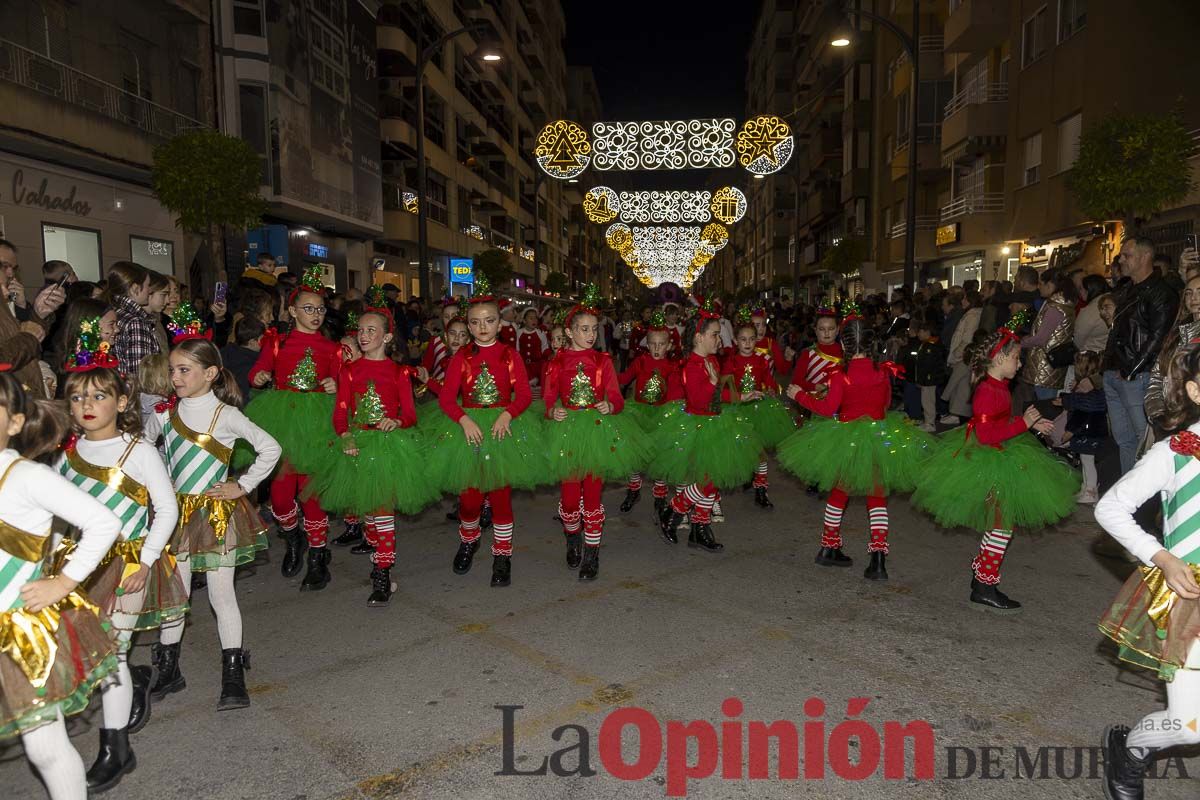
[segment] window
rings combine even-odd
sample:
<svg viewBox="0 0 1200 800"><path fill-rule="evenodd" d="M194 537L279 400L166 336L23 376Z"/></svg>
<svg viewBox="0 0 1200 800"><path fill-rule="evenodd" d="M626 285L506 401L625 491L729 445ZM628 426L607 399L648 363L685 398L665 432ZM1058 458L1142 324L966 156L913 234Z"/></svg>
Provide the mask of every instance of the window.
<svg viewBox="0 0 1200 800"><path fill-rule="evenodd" d="M1079 151L1079 142L1081 131L1081 114L1078 113L1058 123L1058 155L1056 167L1059 172L1071 169L1078 157Z"/></svg>
<svg viewBox="0 0 1200 800"><path fill-rule="evenodd" d="M130 260L156 272L166 275L172 275L174 270L173 253L173 242L167 240L151 239L130 235Z"/></svg>
<svg viewBox="0 0 1200 800"><path fill-rule="evenodd" d="M345 100L348 91L347 78L347 55L342 32L336 32L324 24L314 21L312 28L312 52L314 56L311 67L315 83L337 99Z"/></svg>
<svg viewBox="0 0 1200 800"><path fill-rule="evenodd" d="M1058 29L1057 42L1062 42L1077 33L1085 27L1087 14L1087 0L1059 0Z"/></svg>
<svg viewBox="0 0 1200 800"><path fill-rule="evenodd" d="M1028 186L1038 182L1040 175L1040 169L1042 157L1042 149L1041 134L1039 133L1024 140L1023 145L1024 154L1023 169L1023 185Z"/></svg>
<svg viewBox="0 0 1200 800"><path fill-rule="evenodd" d="M1043 56L1047 49L1047 7L1044 6L1024 22L1022 33L1022 68L1027 67Z"/></svg>
<svg viewBox="0 0 1200 800"><path fill-rule="evenodd" d="M853 130L846 130L843 136L843 168L842 175L849 173L853 169L854 151L853 145L854 139L854 134Z"/></svg>
<svg viewBox="0 0 1200 800"><path fill-rule="evenodd" d="M908 141L909 135L909 92L913 89L911 88L903 92L897 100L897 112L896 139L901 147Z"/></svg>
<svg viewBox="0 0 1200 800"><path fill-rule="evenodd" d="M44 261L61 260L70 263L79 280L96 282L101 279L101 248L99 231L70 227L55 223L42 223L42 230Z"/></svg>
<svg viewBox="0 0 1200 800"><path fill-rule="evenodd" d="M266 103L266 90L263 85L243 83L239 85L239 105L241 129L241 136L254 150L259 155L261 166L261 174L260 181L262 185L271 185L270 164L268 156L268 117Z"/></svg>
<svg viewBox="0 0 1200 800"><path fill-rule="evenodd" d="M885 236L890 236L892 227L892 216L893 210L891 206L888 206L883 209L882 232Z"/></svg>
<svg viewBox="0 0 1200 800"><path fill-rule="evenodd" d="M264 33L263 10L261 0L233 0L234 30L235 34L263 37Z"/></svg>

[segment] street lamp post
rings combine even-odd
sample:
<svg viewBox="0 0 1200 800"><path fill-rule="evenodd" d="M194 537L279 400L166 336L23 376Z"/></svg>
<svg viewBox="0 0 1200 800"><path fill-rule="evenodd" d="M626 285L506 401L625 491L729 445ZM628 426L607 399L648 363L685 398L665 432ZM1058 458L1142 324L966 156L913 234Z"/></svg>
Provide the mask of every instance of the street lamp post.
<svg viewBox="0 0 1200 800"><path fill-rule="evenodd" d="M417 149L418 241L418 270L419 288L422 299L428 301L431 293L427 230L427 174L425 158L425 119L424 70L428 62L446 42L461 35L477 32L488 27L488 23L475 23L450 31L428 46L423 46L424 25L423 20L423 2L418 23L417 59L415 80L417 109L416 141ZM494 53L484 54L483 59L490 62L499 61L501 56Z"/></svg>
<svg viewBox="0 0 1200 800"><path fill-rule="evenodd" d="M909 139L908 166L906 180L906 230L904 276L904 285L910 291L914 291L916 276L915 251L916 224L918 96L920 83L919 50L919 28L920 0L913 0L913 18L911 34L905 32L893 22L872 12L859 9L851 9L844 0L837 0L842 15L856 14L871 20L897 37L909 58L911 65L911 84L909 96ZM843 35L832 39L831 46L844 47L850 44L849 38Z"/></svg>

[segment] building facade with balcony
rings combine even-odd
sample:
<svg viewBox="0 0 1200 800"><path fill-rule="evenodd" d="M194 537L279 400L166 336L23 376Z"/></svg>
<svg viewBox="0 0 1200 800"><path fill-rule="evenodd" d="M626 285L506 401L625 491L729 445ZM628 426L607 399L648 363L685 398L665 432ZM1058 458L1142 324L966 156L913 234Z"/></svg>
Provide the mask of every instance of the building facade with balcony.
<svg viewBox="0 0 1200 800"><path fill-rule="evenodd" d="M180 132L212 125L211 62L208 3L197 0L132 0L118 4L89 0L75 2L3 3L4 30L0 34L0 235L18 245L25 285L40 286L39 265L47 259L67 260L82 280L100 280L114 261L129 259L188 283L199 244L176 229L172 214L158 203L150 187L153 148Z"/></svg>
<svg viewBox="0 0 1200 800"><path fill-rule="evenodd" d="M567 107L567 70L562 45L566 25L560 4L551 0L480 2L476 0L385 0L380 8L378 37L384 206L383 232L376 246L377 256L386 259L387 271L403 275L402 294L412 297L417 291L418 245L417 202L427 202L428 236L433 293L445 293L449 257L470 257L493 246L512 253L515 291L542 284L549 272L567 272L570 259L569 209L564 185L546 178L531 157L535 138L546 121L564 117ZM481 31L456 37L443 45L424 69L427 198L417 199L415 75L419 42L429 43L466 25L480 25ZM502 55L499 62L483 62L480 49L487 46Z"/></svg>

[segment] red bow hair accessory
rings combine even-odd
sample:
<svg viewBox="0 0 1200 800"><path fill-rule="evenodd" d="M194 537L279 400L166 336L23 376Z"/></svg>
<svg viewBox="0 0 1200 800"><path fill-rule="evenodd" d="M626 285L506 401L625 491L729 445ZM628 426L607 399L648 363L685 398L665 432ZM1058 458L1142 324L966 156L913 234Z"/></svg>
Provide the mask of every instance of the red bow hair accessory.
<svg viewBox="0 0 1200 800"><path fill-rule="evenodd" d="M163 413L175 409L179 401L177 394L172 394L165 400L154 404L154 411L157 413Z"/></svg>

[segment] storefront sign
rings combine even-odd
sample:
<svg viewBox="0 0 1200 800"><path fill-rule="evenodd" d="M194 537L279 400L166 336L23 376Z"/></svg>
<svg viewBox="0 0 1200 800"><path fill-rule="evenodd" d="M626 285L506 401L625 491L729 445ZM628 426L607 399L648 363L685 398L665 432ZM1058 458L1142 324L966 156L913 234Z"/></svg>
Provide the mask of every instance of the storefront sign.
<svg viewBox="0 0 1200 800"><path fill-rule="evenodd" d="M945 225L939 226L936 230L936 235L935 240L937 246L942 246L948 244L957 242L959 239L959 223L955 222Z"/></svg>
<svg viewBox="0 0 1200 800"><path fill-rule="evenodd" d="M37 206L49 211L61 211L86 218L91 213L92 207L88 202L76 198L78 187L73 183L65 194L55 194L49 189L49 178L43 178L36 188L26 185L23 169L17 169L12 174L11 194L12 202L17 205Z"/></svg>
<svg viewBox="0 0 1200 800"><path fill-rule="evenodd" d="M308 254L310 257L323 258L327 258L329 254L329 250L328 246L316 243L309 243L307 247Z"/></svg>
<svg viewBox="0 0 1200 800"><path fill-rule="evenodd" d="M449 260L451 283L463 284L473 286L474 281L473 276L473 259L469 258L452 258Z"/></svg>

